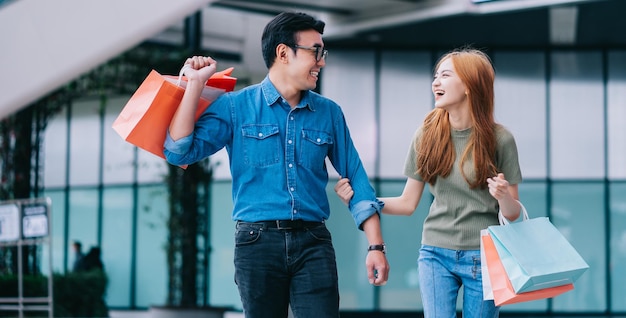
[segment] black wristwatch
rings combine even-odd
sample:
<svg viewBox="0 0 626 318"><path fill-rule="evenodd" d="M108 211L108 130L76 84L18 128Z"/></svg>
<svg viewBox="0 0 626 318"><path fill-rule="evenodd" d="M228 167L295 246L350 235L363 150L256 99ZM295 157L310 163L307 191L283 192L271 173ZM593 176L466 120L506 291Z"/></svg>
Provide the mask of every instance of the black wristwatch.
<svg viewBox="0 0 626 318"><path fill-rule="evenodd" d="M386 247L385 243L383 243L381 244L369 245L368 248L368 252L371 251L380 251L386 254Z"/></svg>

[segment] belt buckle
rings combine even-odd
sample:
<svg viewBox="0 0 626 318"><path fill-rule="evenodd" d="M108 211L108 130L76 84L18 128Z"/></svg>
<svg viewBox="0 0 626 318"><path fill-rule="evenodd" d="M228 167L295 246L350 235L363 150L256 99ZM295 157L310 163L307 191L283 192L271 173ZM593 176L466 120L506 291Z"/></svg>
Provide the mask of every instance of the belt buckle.
<svg viewBox="0 0 626 318"><path fill-rule="evenodd" d="M277 220L275 221L276 223L276 228L280 230L290 230L294 228L291 226L282 226L281 224L282 220Z"/></svg>

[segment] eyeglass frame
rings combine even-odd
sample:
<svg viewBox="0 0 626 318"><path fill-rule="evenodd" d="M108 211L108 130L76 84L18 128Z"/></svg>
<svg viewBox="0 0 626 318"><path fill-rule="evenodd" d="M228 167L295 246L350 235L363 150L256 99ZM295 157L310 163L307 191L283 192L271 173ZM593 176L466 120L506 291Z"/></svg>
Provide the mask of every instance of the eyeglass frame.
<svg viewBox="0 0 626 318"><path fill-rule="evenodd" d="M326 59L328 55L328 50L324 49L324 47L318 46L306 47L308 46L302 46L295 44L297 45L292 46L293 48L298 49L302 49L310 51L315 53L316 62L323 60L321 59L326 60Z"/></svg>

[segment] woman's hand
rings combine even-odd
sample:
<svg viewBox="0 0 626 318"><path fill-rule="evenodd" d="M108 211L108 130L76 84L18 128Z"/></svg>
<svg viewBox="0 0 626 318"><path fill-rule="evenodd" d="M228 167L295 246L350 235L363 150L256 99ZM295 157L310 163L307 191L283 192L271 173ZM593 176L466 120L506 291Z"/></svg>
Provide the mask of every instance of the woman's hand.
<svg viewBox="0 0 626 318"><path fill-rule="evenodd" d="M487 179L488 186L490 194L498 201L504 199L508 195L510 196L511 194L508 189L510 183L505 179L504 174L500 173L497 176Z"/></svg>
<svg viewBox="0 0 626 318"><path fill-rule="evenodd" d="M490 194L497 200L502 215L512 222L518 219L521 211L521 206L518 201L519 199L518 184L510 185L501 172L497 176L487 179Z"/></svg>
<svg viewBox="0 0 626 318"><path fill-rule="evenodd" d="M354 194L354 192L350 184L350 180L347 178L340 178L334 188L334 189L336 193L343 203L349 206L349 202L352 197Z"/></svg>

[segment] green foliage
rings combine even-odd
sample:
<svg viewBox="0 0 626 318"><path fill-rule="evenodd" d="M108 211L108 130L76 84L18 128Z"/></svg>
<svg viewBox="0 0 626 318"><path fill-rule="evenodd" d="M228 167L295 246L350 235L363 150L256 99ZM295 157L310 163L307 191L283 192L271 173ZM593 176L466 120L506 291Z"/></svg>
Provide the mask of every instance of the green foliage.
<svg viewBox="0 0 626 318"><path fill-rule="evenodd" d="M86 272L70 273L64 275L58 274L53 274L53 281L54 317L108 317L108 309L104 300L108 281L106 274L98 269ZM23 276L23 293L24 297L48 297L48 277L42 276ZM4 275L0 277L0 297L3 298L7 297L14 298L18 296L18 280L16 275ZM25 312L25 317L47 317L48 312L40 311ZM16 311L0 311L0 317L16 317Z"/></svg>

